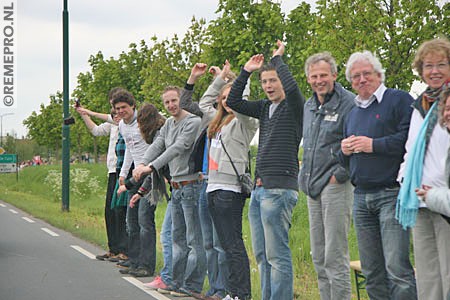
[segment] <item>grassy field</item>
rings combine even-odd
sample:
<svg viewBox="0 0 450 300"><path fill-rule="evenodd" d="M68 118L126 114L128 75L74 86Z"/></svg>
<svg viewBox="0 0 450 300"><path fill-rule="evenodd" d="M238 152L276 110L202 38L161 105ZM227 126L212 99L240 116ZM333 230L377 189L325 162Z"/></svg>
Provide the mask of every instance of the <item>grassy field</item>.
<svg viewBox="0 0 450 300"><path fill-rule="evenodd" d="M78 164L71 166L71 172L75 172L71 178L70 212L61 212L60 188L56 187L58 180L52 182L52 176L60 175L60 166L51 166L29 167L20 171L18 183L15 174L0 174L0 199L9 203L57 227L72 233L77 236L100 246L105 249L107 245L103 214L107 173L106 167L102 164ZM295 299L313 300L320 299L317 286L316 276L310 254L308 214L305 196L301 192L298 203L295 208L290 233L290 245L293 255ZM252 254L250 232L247 217L247 206L246 206L243 219L243 237L249 254L251 266L252 294L254 299L260 299L259 278L254 256ZM355 234L352 226L349 239L350 255L352 260L358 259L358 255ZM166 203L160 203L156 211L157 236L159 240L159 231L164 215ZM158 240L157 249L157 271L162 265L161 247ZM353 294L352 299L357 299L352 275ZM92 178L97 183L98 187L89 185ZM364 291L362 299L368 299Z"/></svg>

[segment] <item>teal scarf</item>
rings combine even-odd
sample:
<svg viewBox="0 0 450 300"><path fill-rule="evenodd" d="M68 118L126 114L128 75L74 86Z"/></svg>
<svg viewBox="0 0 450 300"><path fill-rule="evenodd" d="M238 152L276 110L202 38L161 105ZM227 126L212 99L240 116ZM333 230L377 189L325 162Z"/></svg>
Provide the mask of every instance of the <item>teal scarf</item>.
<svg viewBox="0 0 450 300"><path fill-rule="evenodd" d="M435 101L426 116L417 136L413 146L410 150L406 163L405 174L399 193L396 206L396 218L406 231L407 227L411 228L415 226L417 214L419 206L419 201L415 191L415 189L420 187L422 176L424 158L426 150L426 142L427 128L430 122L430 116L435 116L437 113L438 101Z"/></svg>

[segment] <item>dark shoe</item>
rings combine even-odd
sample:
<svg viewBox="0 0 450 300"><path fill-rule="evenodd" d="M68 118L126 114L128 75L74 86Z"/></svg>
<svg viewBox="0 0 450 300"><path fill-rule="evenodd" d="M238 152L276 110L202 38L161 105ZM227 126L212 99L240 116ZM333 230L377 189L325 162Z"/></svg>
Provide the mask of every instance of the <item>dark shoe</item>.
<svg viewBox="0 0 450 300"><path fill-rule="evenodd" d="M138 269L131 271L130 271L127 273L135 277L149 277L153 276L153 272L151 272L147 269L143 268L138 268Z"/></svg>
<svg viewBox="0 0 450 300"><path fill-rule="evenodd" d="M175 287L171 285L167 285L167 287L163 288L158 288L157 291L162 294L170 294L171 292L176 290L176 288Z"/></svg>
<svg viewBox="0 0 450 300"><path fill-rule="evenodd" d="M124 268L119 270L120 273L123 274L130 274L131 276L131 272L137 271L137 269L135 268L129 267L131 268Z"/></svg>
<svg viewBox="0 0 450 300"><path fill-rule="evenodd" d="M129 260L123 260L125 261L121 261L116 264L116 266L120 267L121 268L129 268L131 264Z"/></svg>
<svg viewBox="0 0 450 300"><path fill-rule="evenodd" d="M128 260L128 258L125 254L121 253L119 253L119 254L111 256L108 259L108 261L113 262L117 262L121 261Z"/></svg>
<svg viewBox="0 0 450 300"><path fill-rule="evenodd" d="M102 255L97 255L96 258L98 260L104 261L107 260L115 254L110 253L112 252L108 252Z"/></svg>

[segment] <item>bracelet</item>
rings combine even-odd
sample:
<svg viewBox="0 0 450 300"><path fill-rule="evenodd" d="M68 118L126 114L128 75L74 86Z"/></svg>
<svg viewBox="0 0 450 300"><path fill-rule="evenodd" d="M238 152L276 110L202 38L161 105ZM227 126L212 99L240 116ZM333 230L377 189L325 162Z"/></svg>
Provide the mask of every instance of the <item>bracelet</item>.
<svg viewBox="0 0 450 300"><path fill-rule="evenodd" d="M139 190L138 189L137 194L140 195L142 197L145 195Z"/></svg>

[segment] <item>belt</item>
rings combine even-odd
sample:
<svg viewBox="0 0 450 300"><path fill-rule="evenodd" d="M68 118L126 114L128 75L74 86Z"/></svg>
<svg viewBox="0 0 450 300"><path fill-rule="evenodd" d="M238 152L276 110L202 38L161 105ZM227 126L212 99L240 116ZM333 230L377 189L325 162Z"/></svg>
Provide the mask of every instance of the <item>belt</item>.
<svg viewBox="0 0 450 300"><path fill-rule="evenodd" d="M189 184L196 183L201 183L201 180L197 179L193 180L191 180L176 182L171 181L171 186L175 189L180 189L180 188Z"/></svg>

